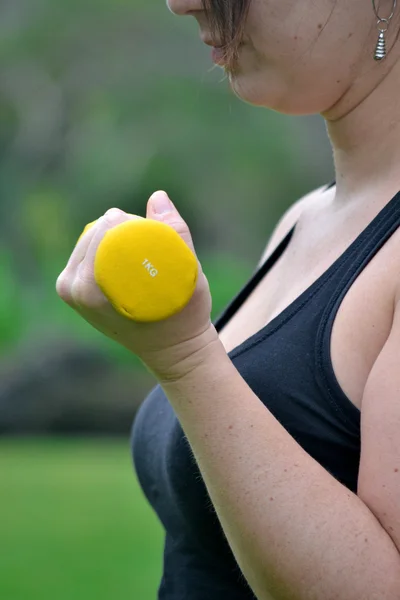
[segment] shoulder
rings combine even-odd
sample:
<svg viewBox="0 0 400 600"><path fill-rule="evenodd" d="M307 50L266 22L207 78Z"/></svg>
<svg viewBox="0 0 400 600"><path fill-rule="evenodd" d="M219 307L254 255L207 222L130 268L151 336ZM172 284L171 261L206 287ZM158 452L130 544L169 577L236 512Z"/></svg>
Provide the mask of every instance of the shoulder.
<svg viewBox="0 0 400 600"><path fill-rule="evenodd" d="M284 213L278 222L271 235L261 257L257 268L261 266L265 261L274 251L287 234L292 228L298 220L303 211L311 207L311 205L318 201L326 191L327 187L325 184L302 197L293 203Z"/></svg>

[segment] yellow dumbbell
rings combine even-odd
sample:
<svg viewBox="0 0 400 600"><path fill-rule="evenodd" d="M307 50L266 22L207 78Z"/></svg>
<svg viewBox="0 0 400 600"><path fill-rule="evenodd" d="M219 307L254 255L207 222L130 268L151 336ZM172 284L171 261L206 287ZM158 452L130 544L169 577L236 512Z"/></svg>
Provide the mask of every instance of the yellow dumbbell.
<svg viewBox="0 0 400 600"><path fill-rule="evenodd" d="M173 228L165 223L149 219L141 218L137 220L129 220L108 230L99 245L96 254L94 268L95 279L97 284L117 312L132 320L140 322L151 322L163 320L181 311L189 302L196 287L198 276L198 265L196 256ZM86 226L81 236L94 225L95 221Z"/></svg>

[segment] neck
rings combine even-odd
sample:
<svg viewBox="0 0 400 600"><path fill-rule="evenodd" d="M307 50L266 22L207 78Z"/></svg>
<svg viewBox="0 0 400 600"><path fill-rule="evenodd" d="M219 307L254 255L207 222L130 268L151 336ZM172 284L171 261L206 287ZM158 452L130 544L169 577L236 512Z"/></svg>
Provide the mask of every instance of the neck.
<svg viewBox="0 0 400 600"><path fill-rule="evenodd" d="M344 99L333 108L330 115L325 115L328 133L332 144L336 176L336 192L335 201L336 207L352 204L360 206L369 201L380 204L386 204L400 189L400 110L398 97L396 90L400 89L400 66L396 64L367 96L360 83L358 90L354 87ZM368 83L364 79L363 86L368 88ZM357 96L365 99L357 102Z"/></svg>

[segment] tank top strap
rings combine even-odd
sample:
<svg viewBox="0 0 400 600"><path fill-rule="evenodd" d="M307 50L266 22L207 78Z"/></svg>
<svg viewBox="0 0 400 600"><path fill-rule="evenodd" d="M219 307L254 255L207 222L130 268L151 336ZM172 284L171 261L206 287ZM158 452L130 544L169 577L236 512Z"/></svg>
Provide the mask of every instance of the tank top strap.
<svg viewBox="0 0 400 600"><path fill-rule="evenodd" d="M261 266L254 271L250 279L222 312L213 322L215 329L219 332L228 322L234 315L247 298L252 292L265 275L277 261L286 249L294 232L296 225L294 225L273 252Z"/></svg>
<svg viewBox="0 0 400 600"><path fill-rule="evenodd" d="M335 375L331 355L331 338L334 321L341 304L351 286L363 270L399 227L400 223L400 192L398 192L361 233L342 256L342 260L338 262L336 271L328 286L323 290L325 304L320 320L316 340L316 365L326 390L337 410L348 416L357 429L360 422L360 411L348 398L342 389Z"/></svg>
<svg viewBox="0 0 400 600"><path fill-rule="evenodd" d="M223 328L234 315L266 274L278 260L287 247L291 239L297 224L297 222L283 239L273 252L261 266L256 268L250 279L222 312L217 317L212 323L218 332ZM331 188L336 184L336 179L327 184L324 191L326 191Z"/></svg>

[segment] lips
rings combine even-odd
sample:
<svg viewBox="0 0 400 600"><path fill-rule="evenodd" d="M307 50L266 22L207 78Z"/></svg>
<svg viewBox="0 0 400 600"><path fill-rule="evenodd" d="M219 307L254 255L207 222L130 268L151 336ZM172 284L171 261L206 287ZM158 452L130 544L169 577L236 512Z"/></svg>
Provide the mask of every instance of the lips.
<svg viewBox="0 0 400 600"><path fill-rule="evenodd" d="M204 43L209 46L215 48L221 48L224 46L221 44L215 43L212 39L205 34L201 34L201 36L200 37L203 42Z"/></svg>
<svg viewBox="0 0 400 600"><path fill-rule="evenodd" d="M204 34L200 34L202 35L200 37L204 44L216 49L221 50L225 48L226 47L222 44L214 42L211 38ZM238 45L237 47L240 48L245 45L245 41L241 41Z"/></svg>

